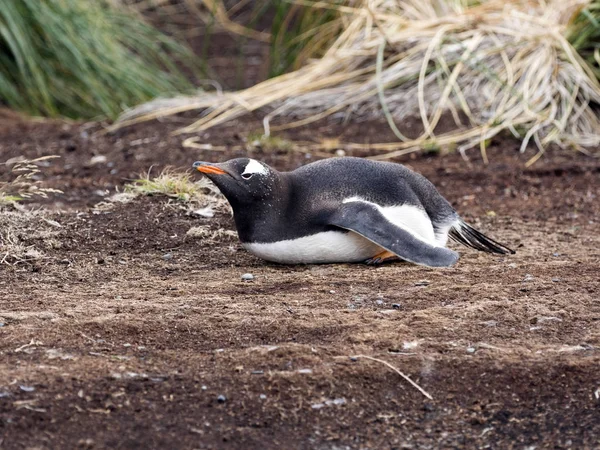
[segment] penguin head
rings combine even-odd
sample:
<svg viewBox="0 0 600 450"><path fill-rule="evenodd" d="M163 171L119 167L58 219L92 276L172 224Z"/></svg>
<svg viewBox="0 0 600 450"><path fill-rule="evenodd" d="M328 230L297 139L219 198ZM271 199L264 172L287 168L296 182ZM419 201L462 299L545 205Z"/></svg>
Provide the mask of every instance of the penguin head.
<svg viewBox="0 0 600 450"><path fill-rule="evenodd" d="M277 182L277 172L265 164L251 158L239 158L220 163L213 163L198 161L193 164L193 168L206 175L220 190L234 208L238 205L247 205L266 200L275 195Z"/></svg>

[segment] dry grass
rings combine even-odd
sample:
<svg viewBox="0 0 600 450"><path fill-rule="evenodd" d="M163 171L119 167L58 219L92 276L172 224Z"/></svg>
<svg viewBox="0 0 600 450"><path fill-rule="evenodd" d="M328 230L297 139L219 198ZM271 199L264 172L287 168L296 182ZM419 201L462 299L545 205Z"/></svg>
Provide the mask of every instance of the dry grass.
<svg viewBox="0 0 600 450"><path fill-rule="evenodd" d="M328 2L309 3L318 8L335 8L344 15L344 30L322 58L294 72L277 77L245 90L233 93L211 94L152 102L127 112L113 128L189 110L206 110L200 119L179 132L196 133L261 108L271 108L264 118L265 136L272 131L305 125L325 117L348 118L385 117L400 142L371 144L369 148L383 152L377 158L384 159L419 150L425 147L457 145L460 152L478 145L486 161L486 142L499 133L508 131L522 139L522 152L532 141L539 151L527 164L533 164L551 143L580 150L600 145L600 120L594 106L600 104L600 84L592 69L568 41L569 26L583 9L593 4L590 0L510 1L489 0L471 6L464 2L446 2L415 0L400 2L373 0L356 7L334 6ZM424 132L415 139L406 138L396 124L410 114L421 118ZM435 132L443 113L450 113L456 122L457 131L439 135ZM365 147L361 144L346 143L345 148Z"/></svg>
<svg viewBox="0 0 600 450"><path fill-rule="evenodd" d="M40 211L27 211L23 209L5 205L0 207L0 265L4 264L13 265L25 263L44 258L44 250L60 248L61 244L58 238L61 232L62 226L54 220L48 218L46 214Z"/></svg>
<svg viewBox="0 0 600 450"><path fill-rule="evenodd" d="M218 192L212 183L206 178L201 178L197 181L192 181L191 174L187 172L177 172L172 169L168 168L161 172L158 176L152 178L150 171L144 176L125 186L125 192L136 194L149 195L164 195L184 203L195 203L199 205L207 203L207 196L215 196Z"/></svg>
<svg viewBox="0 0 600 450"><path fill-rule="evenodd" d="M109 198L110 202L127 202L140 195L162 195L174 200L177 204L190 213L206 217L212 217L215 210L228 211L228 205L226 201L211 181L204 177L193 182L191 173L185 172L178 172L168 167L156 177L152 177L150 172L131 183L125 186L125 192ZM107 202L103 202L100 209L106 209Z"/></svg>
<svg viewBox="0 0 600 450"><path fill-rule="evenodd" d="M50 194L62 192L55 189L41 187L37 175L41 173L40 167L58 156L47 156L31 160L23 158L16 158L2 164L12 166L10 173L13 177L10 181L0 181L0 265L5 264L12 265L36 260L44 257L44 250L60 247L60 243L56 238L60 232L61 225L57 222L46 217L45 213L38 211L27 211L17 203L23 200L38 197L47 198Z"/></svg>
<svg viewBox="0 0 600 450"><path fill-rule="evenodd" d="M31 160L23 158L17 158L7 162L3 165L12 165L11 173L15 177L9 181L0 181L0 206L14 203L26 199L37 197L47 198L49 194L56 193L61 193L61 191L55 189L40 187L40 183L35 177L41 172L40 165L51 159L58 158L58 156L46 156Z"/></svg>
<svg viewBox="0 0 600 450"><path fill-rule="evenodd" d="M238 241L238 234L234 231L220 228L215 230L215 229L208 226L197 226L189 229L186 233L186 237L201 239L208 242L223 242Z"/></svg>

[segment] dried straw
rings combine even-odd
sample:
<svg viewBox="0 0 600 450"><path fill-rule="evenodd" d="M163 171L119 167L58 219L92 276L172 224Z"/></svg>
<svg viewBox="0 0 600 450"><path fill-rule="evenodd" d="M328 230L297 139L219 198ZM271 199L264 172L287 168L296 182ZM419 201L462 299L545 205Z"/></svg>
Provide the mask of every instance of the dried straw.
<svg viewBox="0 0 600 450"><path fill-rule="evenodd" d="M600 85L592 69L577 53L567 39L568 25L581 10L591 4L590 0L507 1L489 0L475 6L465 6L461 1L411 0L403 1L371 0L362 2L360 7L335 6L327 2L312 3L313 7L338 8L346 17L344 30L323 57L296 71L274 78L242 91L154 101L127 112L113 128L189 110L200 110L204 113L196 122L182 129L179 133L196 133L261 108L270 108L264 118L265 133L305 125L328 116L361 119L384 116L400 142L370 144L368 148L382 152L375 159L387 159L427 147L458 145L459 152L479 145L483 156L487 160L485 144L490 138L506 130L522 138L522 153L532 140L539 151L527 164L533 164L551 143L580 150L600 145L600 120L594 108L600 104ZM420 117L424 131L415 140L403 135L396 124L412 114ZM442 115L449 111L456 122L457 130L444 134L435 134ZM345 148L365 148L363 144L348 143Z"/></svg>

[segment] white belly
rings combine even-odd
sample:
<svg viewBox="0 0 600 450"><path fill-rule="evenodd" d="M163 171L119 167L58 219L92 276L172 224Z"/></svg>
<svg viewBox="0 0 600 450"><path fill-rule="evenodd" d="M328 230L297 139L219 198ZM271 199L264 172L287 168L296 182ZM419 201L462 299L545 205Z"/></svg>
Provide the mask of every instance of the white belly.
<svg viewBox="0 0 600 450"><path fill-rule="evenodd" d="M271 243L243 243L244 247L251 253L258 257L270 261L289 264L316 263L359 262L370 258L384 250L380 246L353 232L326 231L313 235L292 240L288 240Z"/></svg>

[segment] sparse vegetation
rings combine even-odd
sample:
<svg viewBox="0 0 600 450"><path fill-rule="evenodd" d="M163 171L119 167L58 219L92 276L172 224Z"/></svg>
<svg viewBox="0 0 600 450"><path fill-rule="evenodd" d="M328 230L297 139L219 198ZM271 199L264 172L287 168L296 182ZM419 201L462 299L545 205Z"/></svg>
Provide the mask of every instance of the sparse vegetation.
<svg viewBox="0 0 600 450"><path fill-rule="evenodd" d="M0 207L37 196L43 198L47 198L49 194L56 193L61 193L61 191L55 189L40 187L40 183L35 178L38 173L40 173L39 163L53 159L59 156L46 156L31 160L20 158L3 164L12 164L11 172L15 177L9 181L0 181Z"/></svg>
<svg viewBox="0 0 600 450"><path fill-rule="evenodd" d="M58 190L42 187L35 176L41 172L39 164L58 157L56 156L47 156L31 160L20 158L2 164L12 165L10 173L14 177L8 181L0 181L0 265L5 264L12 265L35 260L43 257L43 249L60 247L60 244L54 237L59 233L60 224L53 220L46 218L44 213L39 211L28 211L18 206L18 202L35 197L47 198L50 194L62 192Z"/></svg>
<svg viewBox="0 0 600 450"><path fill-rule="evenodd" d="M62 228L60 224L54 220L47 218L45 212L20 210L5 205L0 207L0 265L4 264L13 265L34 261L44 257L44 250L60 248L61 244L58 238Z"/></svg>
<svg viewBox="0 0 600 450"><path fill-rule="evenodd" d="M293 150L294 146L294 142L291 141L278 136L266 135L262 132L251 133L248 137L248 145L251 147L259 147L268 152L275 151L289 151Z"/></svg>
<svg viewBox="0 0 600 450"><path fill-rule="evenodd" d="M237 241L238 237L237 233L234 231L221 228L217 229L212 228L208 226L199 226L190 228L186 233L186 236L193 238L198 238L204 241L214 242L233 241Z"/></svg>
<svg viewBox="0 0 600 450"><path fill-rule="evenodd" d="M116 202L127 203L137 196L142 195L150 196L161 195L174 200L178 206L193 215L209 218L214 216L215 211L231 213L229 205L217 188L205 176L194 181L191 174L187 172L179 172L168 167L156 177L152 177L150 171L145 175L126 185L123 193L116 194L106 202L99 204L96 209L103 210L111 209Z"/></svg>
<svg viewBox="0 0 600 450"><path fill-rule="evenodd" d="M203 177L196 181L193 181L190 174L186 172L177 172L172 169L165 169L157 177L151 177L150 172L144 176L125 186L125 192L140 195L163 195L176 200L182 203L196 205L202 205L213 199L218 194L218 190L207 178Z"/></svg>

